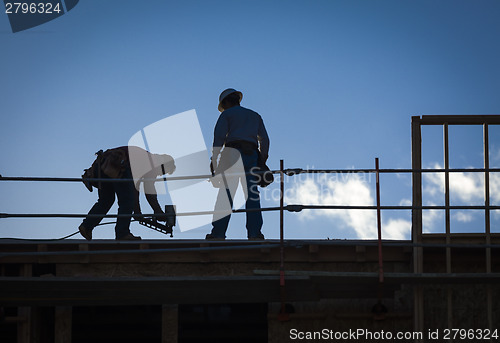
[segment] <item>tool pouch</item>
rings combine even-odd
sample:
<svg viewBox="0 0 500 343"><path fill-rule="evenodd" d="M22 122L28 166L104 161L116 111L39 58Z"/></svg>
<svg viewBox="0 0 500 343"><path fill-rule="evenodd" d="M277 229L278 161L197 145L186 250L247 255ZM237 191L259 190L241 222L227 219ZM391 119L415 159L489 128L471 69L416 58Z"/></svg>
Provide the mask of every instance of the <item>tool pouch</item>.
<svg viewBox="0 0 500 343"><path fill-rule="evenodd" d="M274 182L274 177L273 173L272 173L262 157L262 156L259 150L258 152L258 156L257 167L252 168L252 171L255 171L260 173L256 173L258 182L258 185L263 188L267 187L269 185L273 182Z"/></svg>
<svg viewBox="0 0 500 343"><path fill-rule="evenodd" d="M82 180L86 188L92 193L94 187L100 190L101 186L101 182L92 180L93 179L100 179L105 175L110 178L114 179L122 177L128 164L128 154L122 149L117 148L113 149L109 149L103 152L103 150L96 152L97 157L90 168L84 169L84 173L82 176Z"/></svg>
<svg viewBox="0 0 500 343"><path fill-rule="evenodd" d="M101 171L109 177L114 179L122 177L125 171L128 160L127 153L122 149L119 148L115 149L110 149L105 151L101 156Z"/></svg>
<svg viewBox="0 0 500 343"><path fill-rule="evenodd" d="M95 181L90 179L100 178L101 176L101 170L100 166L101 162L101 157L103 153L103 150L99 150L101 151L96 152L97 157L92 164L90 168L86 169L84 169L84 173L82 176L82 180L86 188L91 192L93 191L93 187L100 189L101 182Z"/></svg>

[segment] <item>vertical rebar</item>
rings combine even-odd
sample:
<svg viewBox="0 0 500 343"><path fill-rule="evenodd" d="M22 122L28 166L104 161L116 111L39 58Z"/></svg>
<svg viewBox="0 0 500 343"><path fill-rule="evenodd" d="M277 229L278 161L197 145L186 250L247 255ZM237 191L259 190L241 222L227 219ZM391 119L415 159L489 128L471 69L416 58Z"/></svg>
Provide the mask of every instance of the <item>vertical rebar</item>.
<svg viewBox="0 0 500 343"><path fill-rule="evenodd" d="M380 187L379 174L380 176L379 167L379 159L375 157L376 179L376 190L377 212L377 218L378 240L378 247L379 269L379 282L381 285L384 281L383 263L382 246L382 241L381 218L381 210L380 191Z"/></svg>
<svg viewBox="0 0 500 343"><path fill-rule="evenodd" d="M284 161L280 159L280 286L284 286L285 282L284 275Z"/></svg>
<svg viewBox="0 0 500 343"><path fill-rule="evenodd" d="M284 256L284 161L280 159L280 292L281 304L280 313L277 318L282 321L288 320L289 316L286 310L286 298L285 279Z"/></svg>

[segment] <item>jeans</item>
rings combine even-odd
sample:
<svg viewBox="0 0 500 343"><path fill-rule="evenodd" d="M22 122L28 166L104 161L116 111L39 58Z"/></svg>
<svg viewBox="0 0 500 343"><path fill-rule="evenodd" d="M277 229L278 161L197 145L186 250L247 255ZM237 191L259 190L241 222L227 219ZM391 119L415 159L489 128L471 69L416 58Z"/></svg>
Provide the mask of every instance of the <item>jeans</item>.
<svg viewBox="0 0 500 343"><path fill-rule="evenodd" d="M88 214L98 216L87 217L83 220L82 224L85 228L93 230L95 226L97 226L110 209L115 201L115 193L118 199L118 214L132 214L134 209L136 193L135 187L133 181L129 181L127 182L102 182L101 187L98 191L98 199L91 209ZM120 238L130 233L130 228L131 217L118 217L116 222L115 231L115 238ZM122 178L132 179L131 168L127 168ZM102 178L109 178L103 174Z"/></svg>
<svg viewBox="0 0 500 343"><path fill-rule="evenodd" d="M261 208L260 202L260 198L257 181L258 181L258 176L250 174L246 174L246 189L243 190L246 198L245 208L248 210ZM231 194L235 194L241 177L240 176L232 177L225 177L227 188L223 187L219 188L218 194L215 207L215 212L224 207L228 197L232 209L232 203ZM261 236L261 230L263 223L262 215L261 211L254 211L250 212L246 212L246 225L248 238L257 238ZM215 214L212 222L213 228L211 234L213 237L224 238L227 230L231 214L229 211L227 215L219 219L215 219ZM241 152L241 156L245 172L249 173L251 169L257 165L257 161L258 155L256 150L250 156ZM225 156L223 151L221 158L221 164Z"/></svg>

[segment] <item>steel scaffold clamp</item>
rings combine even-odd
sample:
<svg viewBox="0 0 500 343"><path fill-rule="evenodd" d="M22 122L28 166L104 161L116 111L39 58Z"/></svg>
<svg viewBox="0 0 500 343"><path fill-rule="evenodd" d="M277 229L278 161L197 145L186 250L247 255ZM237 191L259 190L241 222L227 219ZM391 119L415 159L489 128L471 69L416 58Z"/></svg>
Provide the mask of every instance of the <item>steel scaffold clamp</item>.
<svg viewBox="0 0 500 343"><path fill-rule="evenodd" d="M301 212L303 209L303 205L287 205L286 208L289 212Z"/></svg>
<svg viewBox="0 0 500 343"><path fill-rule="evenodd" d="M292 176L298 174L299 174L304 170L300 168L295 168L293 169L287 169L283 171L287 176Z"/></svg>

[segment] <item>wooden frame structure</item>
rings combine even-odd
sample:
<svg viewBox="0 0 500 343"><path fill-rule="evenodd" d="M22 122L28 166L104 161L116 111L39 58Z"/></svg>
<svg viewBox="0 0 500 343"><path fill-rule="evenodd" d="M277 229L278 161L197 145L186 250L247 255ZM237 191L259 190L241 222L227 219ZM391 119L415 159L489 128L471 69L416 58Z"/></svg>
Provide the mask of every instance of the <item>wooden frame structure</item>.
<svg viewBox="0 0 500 343"><path fill-rule="evenodd" d="M442 171L445 177L444 194L445 227L444 242L447 245L445 263L447 274L452 274L452 249L450 245L458 240L457 238L463 239L464 234L455 234L451 232L450 199L450 173L455 170L450 169L449 154L449 125L481 125L483 129L483 153L484 169L470 169L470 172L484 172L484 195L485 233L470 235L467 244L484 245L485 257L485 273L492 274L492 254L491 249L492 239L490 215L491 210L490 195L490 170L489 156L490 152L489 135L489 125L500 125L500 115L441 115L431 116L425 115L421 117L417 116L412 117L411 129L412 135L412 176L413 183L412 188L413 198L412 221L412 240L415 244L413 258L415 273L424 273L423 250L419 245L423 243L441 241L444 235L427 234L423 232L422 207L422 175L425 171L422 167L422 126L429 125L438 125L443 127L444 167ZM414 324L415 330L423 330L424 317L423 292L422 286L416 286L414 293ZM493 330L492 288L487 286L487 308L488 328ZM447 293L447 316L448 328L453 328L453 321L452 290L448 286Z"/></svg>

